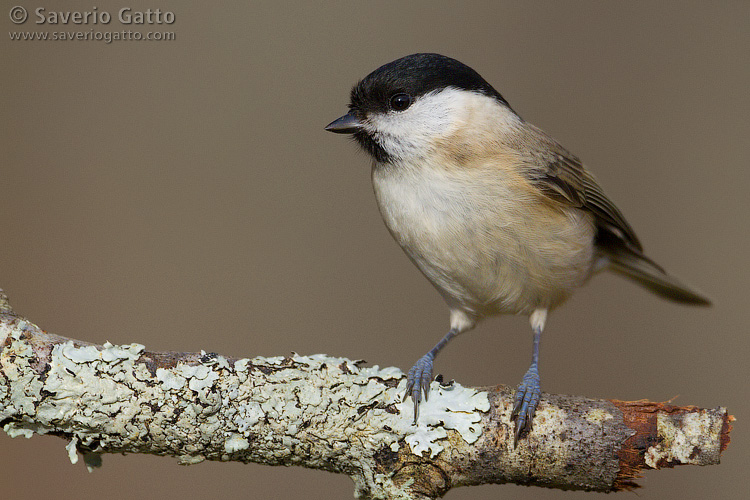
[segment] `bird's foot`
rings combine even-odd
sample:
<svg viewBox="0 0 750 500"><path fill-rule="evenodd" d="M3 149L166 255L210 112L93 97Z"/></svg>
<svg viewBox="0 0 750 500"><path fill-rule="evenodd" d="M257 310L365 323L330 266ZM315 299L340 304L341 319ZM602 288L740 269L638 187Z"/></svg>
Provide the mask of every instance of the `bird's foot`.
<svg viewBox="0 0 750 500"><path fill-rule="evenodd" d="M404 396L404 400L411 395L414 405L414 424L417 424L422 393L424 393L424 398L427 402L430 388L430 384L432 380L432 376L434 355L428 353L419 359L409 371L407 377L407 383L406 392Z"/></svg>
<svg viewBox="0 0 750 500"><path fill-rule="evenodd" d="M528 433L532 427L532 421L541 395L540 378L536 366L532 365L524 376L515 394L514 405L511 415L511 421L515 421L514 446L516 446L520 437L524 432Z"/></svg>

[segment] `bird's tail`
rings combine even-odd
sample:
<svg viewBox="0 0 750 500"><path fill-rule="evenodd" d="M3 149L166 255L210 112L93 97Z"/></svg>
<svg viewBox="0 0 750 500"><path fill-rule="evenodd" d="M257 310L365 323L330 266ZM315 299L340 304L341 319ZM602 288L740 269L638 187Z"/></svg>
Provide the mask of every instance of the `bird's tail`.
<svg viewBox="0 0 750 500"><path fill-rule="evenodd" d="M707 306L711 304L709 299L694 291L674 277L669 275L666 271L653 261L635 249L621 247L614 251L607 252L607 257L609 264L609 269L632 280L656 294L669 300L690 305L696 305Z"/></svg>

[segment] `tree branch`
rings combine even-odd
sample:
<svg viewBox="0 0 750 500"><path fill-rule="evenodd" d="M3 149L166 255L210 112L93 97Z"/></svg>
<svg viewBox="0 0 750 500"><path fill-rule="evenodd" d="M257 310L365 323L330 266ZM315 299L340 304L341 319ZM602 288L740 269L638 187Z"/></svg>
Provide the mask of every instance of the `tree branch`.
<svg viewBox="0 0 750 500"><path fill-rule="evenodd" d="M396 368L363 367L361 362L319 355L244 359L229 358L212 353L147 352L141 344L99 346L46 333L14 313L0 289L0 425L11 437L50 433L67 439L71 461L76 462L80 451L89 469L99 466L102 453L145 453L175 456L185 465L208 460L255 462L270 465L296 465L347 474L354 479L358 498L439 498L452 487L507 482L566 489L613 491L635 487L633 480L643 469L669 467L680 464L718 465L720 454L728 444L732 418L724 408L704 409L638 401L597 400L545 394L536 414L533 431L514 448L510 414L513 390L503 386L473 389L433 382L430 400L422 406L419 427L413 425L411 402L402 403L405 375Z"/></svg>

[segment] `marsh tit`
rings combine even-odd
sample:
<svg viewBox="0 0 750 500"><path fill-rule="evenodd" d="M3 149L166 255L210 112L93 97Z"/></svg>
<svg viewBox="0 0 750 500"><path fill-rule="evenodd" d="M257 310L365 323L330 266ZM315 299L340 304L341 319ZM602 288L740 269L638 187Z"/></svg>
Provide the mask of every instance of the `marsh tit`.
<svg viewBox="0 0 750 500"><path fill-rule="evenodd" d="M371 176L378 206L391 235L446 301L450 311L450 328L447 334L410 369L405 397L412 396L416 424L421 396L427 401L435 357L452 338L474 327L483 317L500 314L529 314L533 335L532 361L515 394L512 415L515 442L530 429L540 397L539 346L547 315L599 271L609 270L633 280L659 296L684 304L709 305L709 300L678 281L645 255L635 232L579 159L542 131L522 119L490 84L471 68L442 54L412 54L379 67L354 86L350 94L349 112L326 127L328 131L351 135L373 159Z"/></svg>

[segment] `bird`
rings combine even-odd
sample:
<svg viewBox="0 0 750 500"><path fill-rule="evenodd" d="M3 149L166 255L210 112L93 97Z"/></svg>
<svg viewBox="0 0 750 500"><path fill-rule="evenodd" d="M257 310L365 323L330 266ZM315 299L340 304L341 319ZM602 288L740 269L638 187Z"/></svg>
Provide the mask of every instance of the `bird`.
<svg viewBox="0 0 750 500"><path fill-rule="evenodd" d="M644 254L643 247L630 224L578 158L544 132L520 117L498 91L473 69L455 59L435 53L416 53L394 60L374 70L352 87L347 113L324 127L326 131L349 135L372 158L371 179L378 208L389 231L411 261L434 286L449 307L449 332L408 370L405 399L412 396L416 426L421 398L428 399L435 357L455 337L474 328L484 318L504 314L528 315L533 336L531 364L514 393L511 417L515 445L532 430L532 422L541 397L539 369L540 341L549 312L564 303L572 293L600 271L610 271L630 279L662 298L689 305L710 305L709 299L685 285Z"/></svg>

